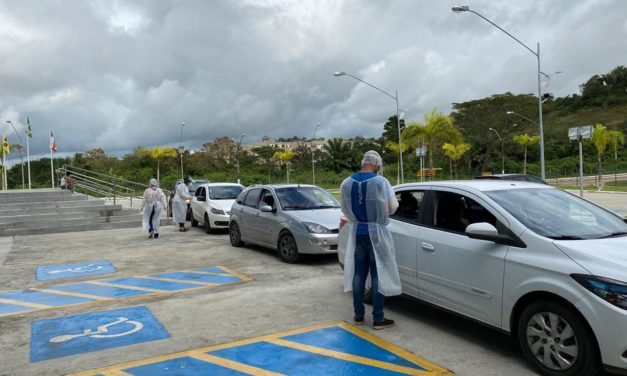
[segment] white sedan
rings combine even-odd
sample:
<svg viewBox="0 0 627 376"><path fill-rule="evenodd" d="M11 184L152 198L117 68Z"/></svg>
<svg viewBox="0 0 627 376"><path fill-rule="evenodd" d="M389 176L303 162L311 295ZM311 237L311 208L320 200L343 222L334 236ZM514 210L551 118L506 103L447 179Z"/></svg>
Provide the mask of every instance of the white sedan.
<svg viewBox="0 0 627 376"><path fill-rule="evenodd" d="M401 206L391 218L388 227L393 236L403 293L510 333L517 339L524 355L544 375L594 375L603 367L611 371L627 373L627 224L625 219L576 196L550 186L527 182L474 180L465 181L404 184L394 187ZM338 254L340 262L344 259L345 230L340 232Z"/></svg>
<svg viewBox="0 0 627 376"><path fill-rule="evenodd" d="M200 224L204 225L207 233L211 233L215 229L227 229L229 224L229 219L231 207L236 198L244 189L243 185L232 183L205 183L197 187L191 202L191 208L192 214L191 223L194 228Z"/></svg>

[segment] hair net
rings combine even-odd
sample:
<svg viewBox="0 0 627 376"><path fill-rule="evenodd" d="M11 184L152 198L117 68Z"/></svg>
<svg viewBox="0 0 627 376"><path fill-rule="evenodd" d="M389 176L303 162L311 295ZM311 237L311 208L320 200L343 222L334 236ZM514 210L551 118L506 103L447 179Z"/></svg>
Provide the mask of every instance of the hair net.
<svg viewBox="0 0 627 376"><path fill-rule="evenodd" d="M378 152L377 152L373 150L370 150L365 153L361 162L362 165L367 164L373 165L376 166L382 166L382 159Z"/></svg>
<svg viewBox="0 0 627 376"><path fill-rule="evenodd" d="M185 183L183 184L188 184L192 182L192 179L188 176L189 177L185 177L183 181Z"/></svg>
<svg viewBox="0 0 627 376"><path fill-rule="evenodd" d="M150 178L149 185L150 186L156 186L154 187L158 186L158 183L156 179L152 178L151 180Z"/></svg>

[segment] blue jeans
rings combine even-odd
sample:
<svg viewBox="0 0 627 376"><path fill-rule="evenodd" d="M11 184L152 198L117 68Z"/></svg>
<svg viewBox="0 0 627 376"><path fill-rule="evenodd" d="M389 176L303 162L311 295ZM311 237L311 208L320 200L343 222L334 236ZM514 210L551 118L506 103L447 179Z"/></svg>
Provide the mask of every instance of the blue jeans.
<svg viewBox="0 0 627 376"><path fill-rule="evenodd" d="M353 284L353 302L355 318L360 319L364 317L365 313L364 300L365 286L368 275L370 273L372 285L371 287L373 304L373 322L381 322L384 318L383 310L384 306L384 296L378 290L378 280L376 266L376 261L373 248L369 236L356 236L355 261L355 267L352 284Z"/></svg>

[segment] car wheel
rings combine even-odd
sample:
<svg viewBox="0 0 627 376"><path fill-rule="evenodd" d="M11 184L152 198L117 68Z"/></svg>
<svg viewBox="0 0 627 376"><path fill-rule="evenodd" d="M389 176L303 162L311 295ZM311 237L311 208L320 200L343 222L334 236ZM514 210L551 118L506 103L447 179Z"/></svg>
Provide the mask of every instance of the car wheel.
<svg viewBox="0 0 627 376"><path fill-rule="evenodd" d="M213 231L210 225L210 221L209 217L207 213L205 213L204 218L204 220L205 230L207 234L211 234ZM239 231L238 232L239 234Z"/></svg>
<svg viewBox="0 0 627 376"><path fill-rule="evenodd" d="M601 369L597 344L593 332L582 318L570 308L561 303L547 300L541 300L532 303L523 310L517 325L517 333L520 346L527 359L534 364L541 374L552 376L596 375Z"/></svg>
<svg viewBox="0 0 627 376"><path fill-rule="evenodd" d="M244 244L242 240L241 239L241 234L238 226L236 222L231 222L229 226L229 236L231 244L234 247L239 247L243 245Z"/></svg>
<svg viewBox="0 0 627 376"><path fill-rule="evenodd" d="M285 233L279 238L278 245L278 251L279 255L284 262L289 263L295 263L299 260L299 255L296 242L293 236L289 233Z"/></svg>
<svg viewBox="0 0 627 376"><path fill-rule="evenodd" d="M193 213L192 211L191 220L191 226L194 227L198 227L199 223L194 217Z"/></svg>

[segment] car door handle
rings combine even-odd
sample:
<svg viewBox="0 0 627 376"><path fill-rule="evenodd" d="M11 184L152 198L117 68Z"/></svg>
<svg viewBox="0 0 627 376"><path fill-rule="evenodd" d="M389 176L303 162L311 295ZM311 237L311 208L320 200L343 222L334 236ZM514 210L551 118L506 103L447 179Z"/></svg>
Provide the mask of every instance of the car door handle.
<svg viewBox="0 0 627 376"><path fill-rule="evenodd" d="M424 251L431 252L435 252L435 250L434 246L428 243L422 241L421 246Z"/></svg>

